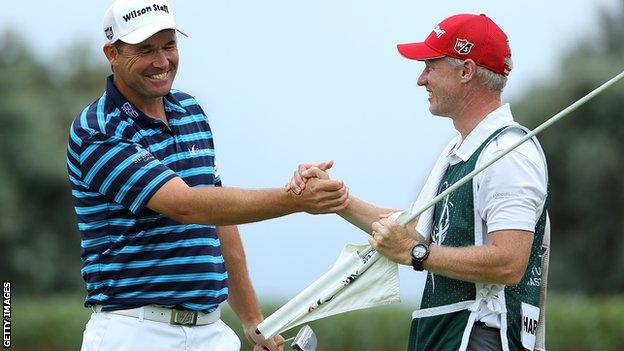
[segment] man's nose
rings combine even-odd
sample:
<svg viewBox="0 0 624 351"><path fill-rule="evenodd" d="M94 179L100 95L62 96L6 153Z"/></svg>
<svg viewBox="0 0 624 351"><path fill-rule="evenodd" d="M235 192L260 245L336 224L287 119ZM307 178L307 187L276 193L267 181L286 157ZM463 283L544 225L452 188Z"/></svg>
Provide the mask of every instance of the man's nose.
<svg viewBox="0 0 624 351"><path fill-rule="evenodd" d="M169 62L168 58L164 50L156 50L154 54L154 56L153 63L154 67L161 68L167 67L167 66Z"/></svg>
<svg viewBox="0 0 624 351"><path fill-rule="evenodd" d="M425 86L427 84L427 80L426 73L423 71L418 78L417 83L420 86Z"/></svg>

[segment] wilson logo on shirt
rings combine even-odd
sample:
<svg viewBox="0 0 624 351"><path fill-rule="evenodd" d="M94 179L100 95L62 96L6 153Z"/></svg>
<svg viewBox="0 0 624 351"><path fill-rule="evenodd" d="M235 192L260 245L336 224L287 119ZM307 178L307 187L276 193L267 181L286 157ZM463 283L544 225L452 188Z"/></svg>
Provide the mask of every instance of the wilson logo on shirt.
<svg viewBox="0 0 624 351"><path fill-rule="evenodd" d="M192 147L188 149L190 155L192 156L196 156L210 152L210 149L204 149L196 148L195 144L194 146L193 144Z"/></svg>
<svg viewBox="0 0 624 351"><path fill-rule="evenodd" d="M135 154L133 159L133 163L137 163L146 162L154 158L154 157L151 153L146 150L139 147L140 146L135 146L136 154Z"/></svg>

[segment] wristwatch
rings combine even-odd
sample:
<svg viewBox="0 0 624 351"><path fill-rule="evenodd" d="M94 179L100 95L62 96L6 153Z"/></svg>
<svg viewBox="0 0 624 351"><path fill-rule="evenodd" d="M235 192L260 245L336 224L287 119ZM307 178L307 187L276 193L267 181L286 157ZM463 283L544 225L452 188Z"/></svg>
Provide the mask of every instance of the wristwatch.
<svg viewBox="0 0 624 351"><path fill-rule="evenodd" d="M423 265L424 261L428 258L430 251L429 244L422 242L418 242L411 250L411 258L413 269L417 271L424 271Z"/></svg>

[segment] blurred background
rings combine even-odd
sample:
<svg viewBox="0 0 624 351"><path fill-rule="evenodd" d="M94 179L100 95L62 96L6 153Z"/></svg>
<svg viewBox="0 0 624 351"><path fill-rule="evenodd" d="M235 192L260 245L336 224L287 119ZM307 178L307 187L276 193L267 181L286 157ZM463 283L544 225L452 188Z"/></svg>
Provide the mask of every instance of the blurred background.
<svg viewBox="0 0 624 351"><path fill-rule="evenodd" d="M359 0L302 2L293 0L206 2L170 0L179 24L191 37L180 39L181 64L175 87L196 96L208 114L215 136L217 158L225 185L251 188L284 186L298 163L333 159L336 163L330 175L345 180L353 194L383 206L405 208L414 200L441 148L454 134L451 121L429 115L425 90L415 85L423 64L401 58L394 46L400 42L421 41L441 19L458 12L487 13L508 33L515 65L503 96L520 122L532 129L624 69L624 0L523 2L473 1L469 3ZM89 311L83 307L84 288L80 273L80 243L64 161L69 123L87 105L101 95L109 68L102 52L101 20L110 1L11 2L0 9L0 274L13 284L13 350L78 350ZM547 339L550 350L620 350L624 349L624 157L624 83L620 82L539 136L548 158L550 177L550 212L553 225ZM301 214L241 227L252 279L267 315L328 270L346 243L365 243L365 235L333 215L313 216ZM405 350L412 308L419 305L422 276L405 267L401 271L402 304L352 313L313 322L322 350ZM228 310L225 317L238 332L238 323Z"/></svg>

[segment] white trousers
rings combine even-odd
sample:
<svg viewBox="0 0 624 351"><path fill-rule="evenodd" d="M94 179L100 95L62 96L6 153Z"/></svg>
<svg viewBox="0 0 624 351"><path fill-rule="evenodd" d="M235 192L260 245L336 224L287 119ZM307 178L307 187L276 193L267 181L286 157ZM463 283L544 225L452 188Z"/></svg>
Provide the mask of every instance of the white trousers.
<svg viewBox="0 0 624 351"><path fill-rule="evenodd" d="M183 326L146 320L104 312L93 313L85 328L81 351L212 351L240 351L241 343L237 336L223 321L219 320L211 324L199 326Z"/></svg>

